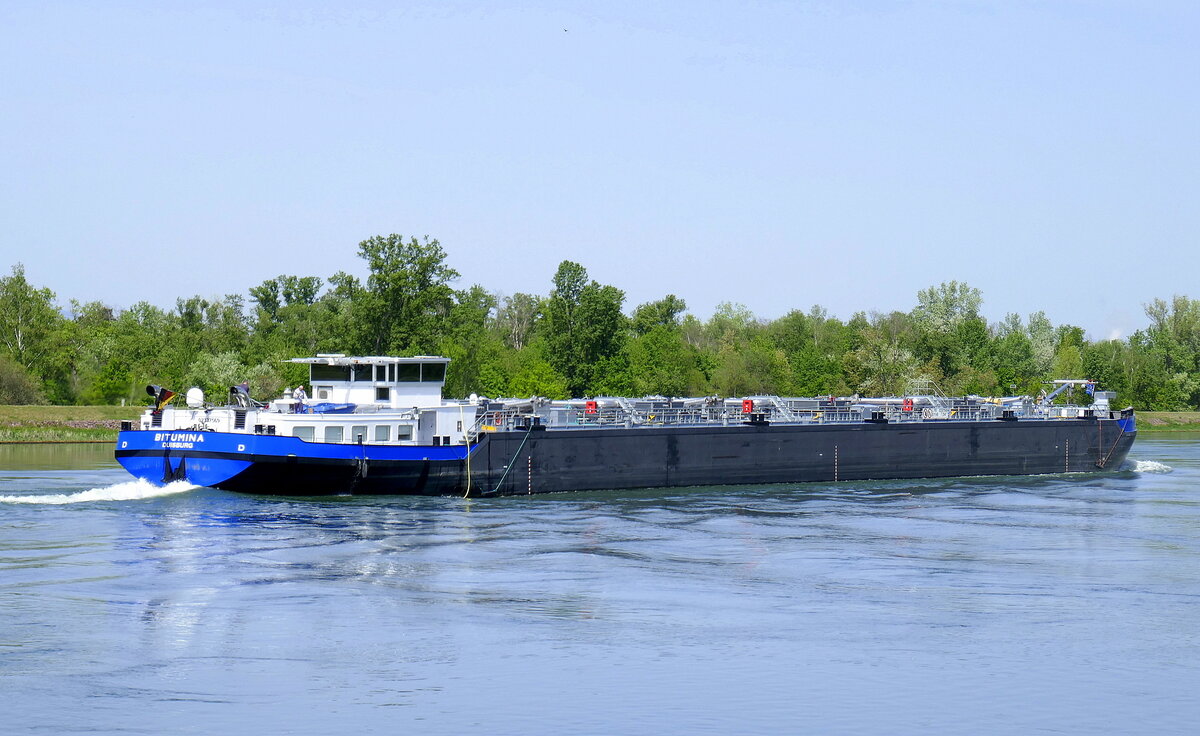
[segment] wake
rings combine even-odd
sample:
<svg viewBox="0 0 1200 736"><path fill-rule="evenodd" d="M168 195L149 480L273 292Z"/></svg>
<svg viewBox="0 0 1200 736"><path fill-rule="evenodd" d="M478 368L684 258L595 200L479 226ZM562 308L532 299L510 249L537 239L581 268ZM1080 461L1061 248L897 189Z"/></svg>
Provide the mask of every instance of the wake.
<svg viewBox="0 0 1200 736"><path fill-rule="evenodd" d="M1128 469L1134 472L1145 473L1169 473L1174 469L1170 466L1160 462L1149 460L1135 460Z"/></svg>
<svg viewBox="0 0 1200 736"><path fill-rule="evenodd" d="M106 501L126 501L147 499L182 493L199 487L185 481L176 481L164 486L157 486L143 479L139 479L104 487L73 493L33 495L0 495L0 502L22 504L43 504L54 505Z"/></svg>

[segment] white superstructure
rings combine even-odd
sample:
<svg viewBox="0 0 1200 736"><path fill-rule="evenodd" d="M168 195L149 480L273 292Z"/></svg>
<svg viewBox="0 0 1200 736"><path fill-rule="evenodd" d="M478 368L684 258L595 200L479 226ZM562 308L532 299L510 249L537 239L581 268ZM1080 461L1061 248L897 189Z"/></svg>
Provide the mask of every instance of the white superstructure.
<svg viewBox="0 0 1200 736"><path fill-rule="evenodd" d="M140 429L172 431L191 430L291 436L310 441L330 443L403 444L443 446L461 444L476 419L476 401L443 400L442 395L449 358L438 356L348 356L340 354L321 354L313 358L297 358L290 362L310 365L310 382L305 390L309 397L299 401L291 389L263 406L231 390L231 406L215 406L205 403L199 388L188 392L187 408L166 405L160 412L146 411L139 421Z"/></svg>
<svg viewBox="0 0 1200 736"><path fill-rule="evenodd" d="M342 354L319 354L314 358L296 358L288 362L309 364L311 386L308 392L311 402L347 403L396 409L441 406L442 392L449 358L436 356L393 357L389 356L346 356Z"/></svg>

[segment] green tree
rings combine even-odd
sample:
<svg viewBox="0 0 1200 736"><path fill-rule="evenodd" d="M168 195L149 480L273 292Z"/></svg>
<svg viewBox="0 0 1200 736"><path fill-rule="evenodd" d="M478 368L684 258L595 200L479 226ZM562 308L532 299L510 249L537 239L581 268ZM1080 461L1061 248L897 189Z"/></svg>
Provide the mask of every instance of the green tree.
<svg viewBox="0 0 1200 736"><path fill-rule="evenodd" d="M1032 344L1019 316L1015 314L1008 314L997 329L992 348L994 369L1001 392L1005 392L1015 386L1017 392L1036 393L1039 374L1036 364Z"/></svg>
<svg viewBox="0 0 1200 736"><path fill-rule="evenodd" d="M57 349L63 321L62 315L54 304L55 294L48 288L36 288L27 281L24 266L18 263L13 266L11 275L0 279L0 354L4 354L33 375L45 378L50 360Z"/></svg>
<svg viewBox="0 0 1200 736"><path fill-rule="evenodd" d="M984 356L979 344L981 335L988 342L986 324L978 313L982 303L982 296L979 290L957 281L950 281L918 292L916 305L910 314L913 331L904 345L923 366L923 372L940 383L944 389L951 390L961 384L977 384L987 366L980 361Z"/></svg>
<svg viewBox="0 0 1200 736"><path fill-rule="evenodd" d="M728 343L719 351L712 379L715 391L722 396L739 396L789 393L791 368L783 351L763 336L757 336L738 348Z"/></svg>
<svg viewBox="0 0 1200 736"><path fill-rule="evenodd" d="M981 291L965 283L950 281L918 291L918 303L912 313L912 317L920 328L934 332L947 333L951 332L956 324L964 320L978 318L982 300Z"/></svg>
<svg viewBox="0 0 1200 736"><path fill-rule="evenodd" d="M230 387L250 379L250 370L242 363L239 354L232 352L218 354L202 353L196 356L180 386L198 386L208 394L210 401L224 399Z"/></svg>
<svg viewBox="0 0 1200 736"><path fill-rule="evenodd" d="M796 393L803 395L849 394L842 369L843 357L848 349L848 336L846 327L840 320L830 318L824 308L815 305L806 313L794 310L767 325L767 333L772 341L783 350L792 369L792 385Z"/></svg>
<svg viewBox="0 0 1200 736"><path fill-rule="evenodd" d="M874 314L864 325L862 320L853 320L858 328L857 346L847 357L847 370L851 383L858 391L872 395L899 395L905 392L912 380L919 375L919 362L911 351L905 345L905 339L911 337L911 324L906 314L895 312L888 315Z"/></svg>
<svg viewBox="0 0 1200 736"><path fill-rule="evenodd" d="M0 356L0 405L17 404L39 404L44 403L45 399L36 381L23 366L6 357Z"/></svg>
<svg viewBox="0 0 1200 736"><path fill-rule="evenodd" d="M722 302L717 305L713 315L706 324L704 332L705 347L715 350L731 346L744 345L761 330L762 325L758 321L751 310L744 305L738 303Z"/></svg>
<svg viewBox="0 0 1200 736"><path fill-rule="evenodd" d="M549 361L566 380L570 396L582 396L597 389L606 376L600 365L602 361L615 359L623 347L628 320L621 311L625 293L614 287L588 280L587 270L581 265L570 261L562 261L554 277L554 288L546 302L545 343Z"/></svg>
<svg viewBox="0 0 1200 736"><path fill-rule="evenodd" d="M1175 296L1170 304L1158 298L1145 306L1145 312L1151 323L1133 344L1146 350L1164 383L1160 390L1149 392L1155 395L1154 404L1164 410L1179 410L1195 408L1200 404L1200 300L1193 300L1185 296Z"/></svg>
<svg viewBox="0 0 1200 736"><path fill-rule="evenodd" d="M543 355L544 348L541 342L534 343L515 353L513 364L510 370L509 394L514 397L540 396L553 399L565 399L571 396L567 378L559 373Z"/></svg>
<svg viewBox="0 0 1200 736"><path fill-rule="evenodd" d="M282 305L279 283L277 279L267 279L258 286L250 288L251 301L255 303L260 314L260 329L268 327L278 319L279 309Z"/></svg>
<svg viewBox="0 0 1200 736"><path fill-rule="evenodd" d="M632 321L632 328L637 335L645 335L656 327L663 326L674 329L680 326L680 317L686 310L686 302L671 293L662 299L640 305L635 309Z"/></svg>
<svg viewBox="0 0 1200 736"><path fill-rule="evenodd" d="M1051 371L1060 340L1052 324L1043 311L1037 311L1029 315L1027 326L1027 331L1033 352L1035 369L1044 376Z"/></svg>
<svg viewBox="0 0 1200 736"><path fill-rule="evenodd" d="M666 324L658 324L629 341L627 348L629 381L635 395L689 396L704 393L706 388L706 380L699 366L697 350L686 342L680 329Z"/></svg>
<svg viewBox="0 0 1200 736"><path fill-rule="evenodd" d="M503 345L495 330L488 329L497 305L497 298L481 286L477 285L456 293L455 302L446 321L445 333L440 338L439 353L451 358L443 393L448 397L464 397L481 391L481 378L485 371L485 366L495 365L499 352L503 350Z"/></svg>
<svg viewBox="0 0 1200 736"><path fill-rule="evenodd" d="M446 264L446 254L437 240L426 237L421 240L393 235L372 237L359 243L359 254L367 263L369 274L365 289L351 288L354 349L374 354L427 353L436 349L454 302L454 291L449 284L459 278L459 273ZM356 286L347 279L345 286Z"/></svg>
<svg viewBox="0 0 1200 736"><path fill-rule="evenodd" d="M1040 370L1036 365L1036 350L1035 354L1035 368L1044 380L1048 378L1059 379L1071 379L1086 378L1083 363L1083 353L1085 345L1084 332L1082 328L1064 324L1057 329L1057 342L1049 371ZM1090 402L1090 398L1083 388L1076 388L1062 394L1061 403L1086 404Z"/></svg>
<svg viewBox="0 0 1200 736"><path fill-rule="evenodd" d="M131 371L130 357L118 342L118 320L114 310L101 302L79 303L72 300L69 336L73 385L72 392L78 401L85 404L111 404L134 397L134 378Z"/></svg>
<svg viewBox="0 0 1200 736"><path fill-rule="evenodd" d="M523 293L517 293L503 299L502 304L498 307L495 324L505 344L511 349L522 350L532 338L537 324L543 314L543 301L539 296Z"/></svg>

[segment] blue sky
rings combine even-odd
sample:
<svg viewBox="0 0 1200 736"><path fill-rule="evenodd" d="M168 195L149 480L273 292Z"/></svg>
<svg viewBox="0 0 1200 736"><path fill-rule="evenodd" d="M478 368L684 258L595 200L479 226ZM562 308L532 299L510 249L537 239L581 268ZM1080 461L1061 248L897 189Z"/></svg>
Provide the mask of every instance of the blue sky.
<svg viewBox="0 0 1200 736"><path fill-rule="evenodd" d="M141 299L169 307L177 296L237 294L278 273L326 277L339 270L363 274L356 243L371 235L393 233L438 237L463 280L505 293L546 293L559 260L577 260L598 280L626 290L628 307L675 292L702 318L721 301L739 302L768 319L818 303L845 319L857 310L909 310L920 288L955 278L982 289L988 319L1043 309L1055 323L1077 323L1098 339L1144 327L1143 302L1179 293L1199 298L1200 65L1200 4L1163 2L949 2L257 3L253 2L33 3L0 0L0 166L0 269L22 261L31 280L67 297L125 307Z"/></svg>

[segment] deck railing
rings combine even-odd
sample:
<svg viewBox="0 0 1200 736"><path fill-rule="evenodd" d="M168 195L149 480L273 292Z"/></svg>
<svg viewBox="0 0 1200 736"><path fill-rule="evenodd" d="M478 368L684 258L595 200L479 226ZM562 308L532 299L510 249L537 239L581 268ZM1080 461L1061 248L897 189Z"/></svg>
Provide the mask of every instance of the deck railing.
<svg viewBox="0 0 1200 736"><path fill-rule="evenodd" d="M538 425L556 429L599 427L722 426L752 424L786 424L790 425L843 424L869 422L907 423L992 420L1000 418L1007 405L934 395L928 396L857 401L837 398L823 399L758 396L747 399L721 399L714 397L692 400L598 398L594 400L551 401L537 399L520 401L515 407L502 402L481 406L475 422L467 432L472 440L483 432L526 429ZM1080 407L1040 407L1027 404L1011 409L1018 419L1051 419L1084 416Z"/></svg>

